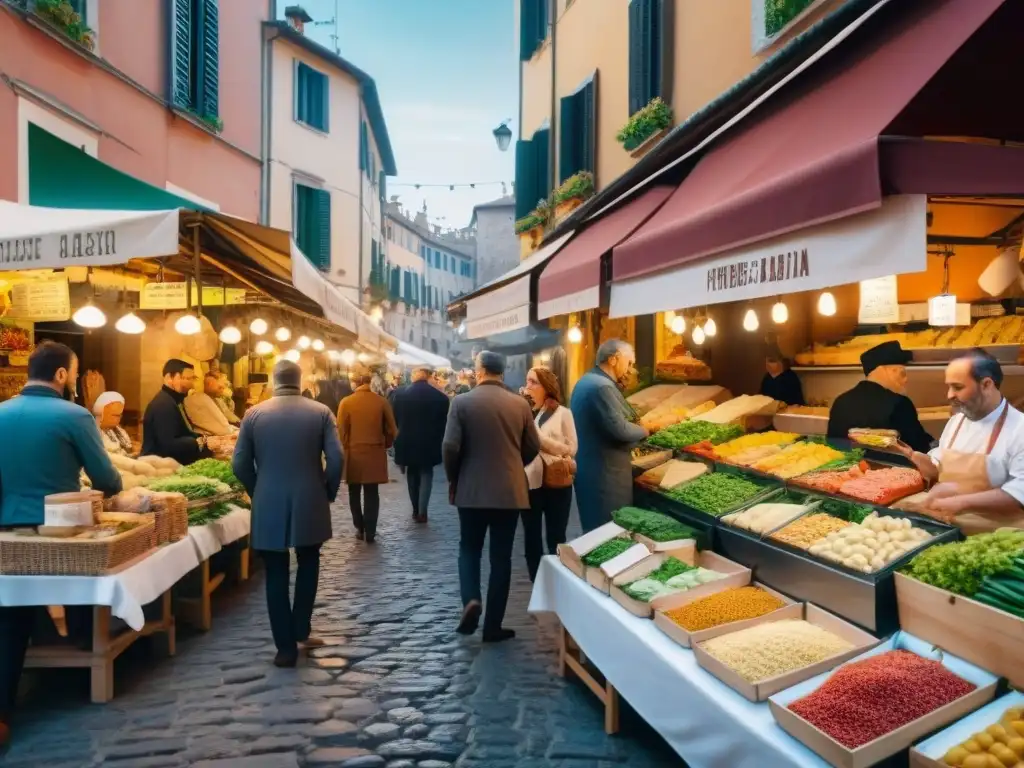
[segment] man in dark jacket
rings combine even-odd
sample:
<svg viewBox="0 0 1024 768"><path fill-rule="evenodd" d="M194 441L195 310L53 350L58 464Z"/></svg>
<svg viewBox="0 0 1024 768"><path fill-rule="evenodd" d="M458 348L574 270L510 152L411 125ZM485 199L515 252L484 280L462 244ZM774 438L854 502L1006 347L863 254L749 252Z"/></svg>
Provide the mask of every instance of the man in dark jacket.
<svg viewBox="0 0 1024 768"><path fill-rule="evenodd" d="M483 634L483 642L500 642L515 637L514 631L502 627L511 581L511 555L520 512L530 508L525 468L540 452L540 439L531 410L525 399L507 390L502 381L505 364L503 356L490 352L481 352L477 359L477 387L470 392L456 397L451 403L442 448L443 463L450 486L449 498L458 508L460 525L459 566L463 614L457 631L463 635L475 632L482 612L480 564L485 538L490 531L490 574Z"/></svg>
<svg viewBox="0 0 1024 768"><path fill-rule="evenodd" d="M272 632L277 650L275 666L295 667L300 642L307 647L323 644L311 635L311 619L318 585L320 548L332 535L330 506L335 500L341 483L343 459L334 415L323 405L300 395L301 369L290 361L279 362L274 370L274 397L253 407L243 419L233 459L233 470L252 499L251 546L261 554L266 566L266 595ZM289 549L295 549L298 564L293 602L289 597Z"/></svg>
<svg viewBox="0 0 1024 768"><path fill-rule="evenodd" d="M398 436L394 447L396 465L405 468L414 521L425 524L428 520L428 506L433 484L434 467L442 462L441 447L444 437L450 401L448 397L428 382L434 371L428 365L412 371L412 384L395 391L393 408L398 431Z"/></svg>
<svg viewBox="0 0 1024 768"><path fill-rule="evenodd" d="M926 453L930 450L932 438L921 424L915 405L905 394L907 378L906 365L913 355L903 349L898 341L889 341L871 348L861 355L861 362L866 378L850 390L837 397L831 408L827 431L828 437L846 439L851 428L887 429L899 432L901 440L917 452Z"/></svg>
<svg viewBox="0 0 1024 768"><path fill-rule="evenodd" d="M165 363L163 370L164 385L146 408L143 423L143 442L141 452L144 456L151 455L173 459L184 466L203 458L212 455L206 445L206 438L198 434L193 428L185 413L184 400L193 387L195 379L195 371L192 365L180 359L171 359Z"/></svg>
<svg viewBox="0 0 1024 768"><path fill-rule="evenodd" d="M110 496L121 491L122 481L104 448L96 421L89 412L65 398L77 379L78 361L71 349L62 344L43 342L36 347L28 361L28 381L20 395L0 405L0 480L0 526L40 526L45 522L44 497L51 494L79 491L80 473L84 467L94 489ZM30 605L0 607L0 750L9 739L8 718L12 715L26 652L37 612L44 609ZM86 629L92 609L69 606L67 612L69 631L77 637L77 628Z"/></svg>

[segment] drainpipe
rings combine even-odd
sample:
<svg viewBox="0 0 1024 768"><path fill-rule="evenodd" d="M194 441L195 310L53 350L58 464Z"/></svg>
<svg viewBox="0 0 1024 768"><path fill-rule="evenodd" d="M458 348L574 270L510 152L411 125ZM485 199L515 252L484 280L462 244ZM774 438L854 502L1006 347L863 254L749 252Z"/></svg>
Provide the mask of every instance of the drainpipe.
<svg viewBox="0 0 1024 768"><path fill-rule="evenodd" d="M557 94L556 61L557 11L557 0L548 0L550 11L551 63L551 101L549 155L549 163L551 178L551 191L558 187L559 180L556 164L557 130L557 106L558 98Z"/></svg>
<svg viewBox="0 0 1024 768"><path fill-rule="evenodd" d="M273 85L272 81L273 65L272 45L274 40L279 36L276 32L271 37L265 38L261 51L261 69L262 73L261 92L261 147L262 163L260 185L260 224L269 225L271 198L271 173L272 123L272 111ZM270 20L276 20L276 0L269 0Z"/></svg>
<svg viewBox="0 0 1024 768"><path fill-rule="evenodd" d="M358 291L357 304L361 309L363 305L363 235L364 227L363 223L364 215L364 182L363 177L366 170L360 167L358 172L359 180L359 213L357 259L358 268L357 281ZM360 102L357 114L357 135L362 136L362 118L364 99L364 90L361 84L360 89ZM361 137L358 145L361 149Z"/></svg>

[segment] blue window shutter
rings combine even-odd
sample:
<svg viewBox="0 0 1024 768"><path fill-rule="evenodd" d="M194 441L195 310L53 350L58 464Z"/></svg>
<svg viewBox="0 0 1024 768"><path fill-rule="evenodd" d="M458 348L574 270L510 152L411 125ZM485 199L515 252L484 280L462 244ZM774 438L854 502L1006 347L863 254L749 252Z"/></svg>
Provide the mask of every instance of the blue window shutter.
<svg viewBox="0 0 1024 768"><path fill-rule="evenodd" d="M316 233L318 249L317 265L321 270L328 271L331 265L331 198L328 190L315 190L316 209Z"/></svg>
<svg viewBox="0 0 1024 768"><path fill-rule="evenodd" d="M564 181L581 169L580 162L580 133L582 126L579 121L578 94L574 94L560 99L559 152L559 180Z"/></svg>
<svg viewBox="0 0 1024 768"><path fill-rule="evenodd" d="M219 13L218 0L202 0L203 4L202 55L203 64L202 68L203 76L200 111L202 117L219 117Z"/></svg>
<svg viewBox="0 0 1024 768"><path fill-rule="evenodd" d="M367 168L367 159L368 155L367 150L367 138L366 123L361 121L360 130L359 167L364 172Z"/></svg>
<svg viewBox="0 0 1024 768"><path fill-rule="evenodd" d="M170 0L171 16L171 43L169 47L170 58L168 69L170 77L170 100L175 106L185 109L193 108L192 53L192 7L191 0Z"/></svg>
<svg viewBox="0 0 1024 768"><path fill-rule="evenodd" d="M536 188L536 163L533 155L534 149L533 142L529 140L518 140L516 144L515 165L515 218L519 219L527 215L537 202L534 192Z"/></svg>
<svg viewBox="0 0 1024 768"><path fill-rule="evenodd" d="M520 61L529 61L537 47L536 34L536 16L538 9L538 0L520 0Z"/></svg>

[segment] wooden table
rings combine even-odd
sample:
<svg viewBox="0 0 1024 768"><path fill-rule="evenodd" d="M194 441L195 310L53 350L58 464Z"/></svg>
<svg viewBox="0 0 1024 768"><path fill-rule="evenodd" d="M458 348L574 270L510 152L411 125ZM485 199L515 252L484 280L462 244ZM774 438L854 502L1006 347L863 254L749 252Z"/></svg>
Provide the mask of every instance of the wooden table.
<svg viewBox="0 0 1024 768"><path fill-rule="evenodd" d="M604 726L606 734L613 735L619 731L619 693L608 680L598 680L586 666L586 659L583 651L565 628L560 626L559 633L560 642L559 665L559 675L568 678L569 671L573 673L590 689L603 705L605 710Z"/></svg>

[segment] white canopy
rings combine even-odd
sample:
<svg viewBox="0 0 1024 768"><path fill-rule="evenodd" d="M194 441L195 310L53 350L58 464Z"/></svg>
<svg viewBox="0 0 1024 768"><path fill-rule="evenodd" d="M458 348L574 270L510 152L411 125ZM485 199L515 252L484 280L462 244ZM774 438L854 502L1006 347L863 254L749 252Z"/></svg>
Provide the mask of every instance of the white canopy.
<svg viewBox="0 0 1024 768"><path fill-rule="evenodd" d="M398 352L393 354L391 360L402 363L405 367L410 368L425 364L437 369L446 368L451 369L452 365L450 360L402 341L398 341Z"/></svg>

